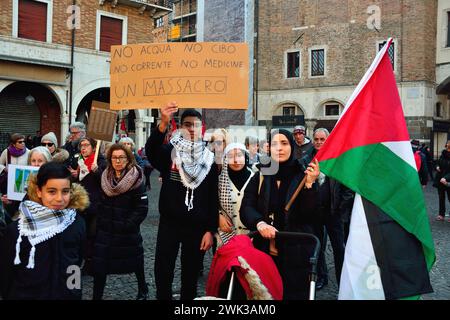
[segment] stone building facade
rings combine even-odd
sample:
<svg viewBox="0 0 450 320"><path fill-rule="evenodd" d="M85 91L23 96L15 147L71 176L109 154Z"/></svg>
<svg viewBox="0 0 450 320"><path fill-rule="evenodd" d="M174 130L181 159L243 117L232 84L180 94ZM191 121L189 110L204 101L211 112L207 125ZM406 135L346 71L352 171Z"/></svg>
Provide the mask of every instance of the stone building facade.
<svg viewBox="0 0 450 320"><path fill-rule="evenodd" d="M262 0L258 2L257 47L255 54L257 58L256 99L256 118L260 124L271 125L273 116L303 116L307 129L307 134L311 135L314 128L325 127L332 129L350 96L385 41L390 37L395 41L390 53L407 123L411 138L427 142L433 139L433 124L436 99L436 37L437 1L409 0L291 0L282 1Z"/></svg>
<svg viewBox="0 0 450 320"><path fill-rule="evenodd" d="M76 121L85 121L89 112L92 100L109 102L109 73L110 59L109 46L115 44L129 44L161 41L167 39L167 14L172 10L167 6L168 1L105 0L0 0L0 7L0 99L0 132L19 132L26 134L34 134L38 129L42 133L54 131L62 144L68 134L69 123ZM137 146L141 146L145 143L147 122L151 121L149 110L136 110L120 114L125 117L132 136L136 141Z"/></svg>

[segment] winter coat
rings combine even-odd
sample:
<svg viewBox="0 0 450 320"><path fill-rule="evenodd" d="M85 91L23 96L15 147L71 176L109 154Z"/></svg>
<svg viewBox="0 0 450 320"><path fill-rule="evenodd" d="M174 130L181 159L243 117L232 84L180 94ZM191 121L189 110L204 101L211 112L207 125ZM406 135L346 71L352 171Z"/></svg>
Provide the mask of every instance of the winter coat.
<svg viewBox="0 0 450 320"><path fill-rule="evenodd" d="M450 154L447 150L443 150L441 155L438 161L437 162L437 167L439 167L440 171L436 171L436 173L433 185L434 187L442 189L446 189L447 187L441 183L440 184L440 180L448 174L450 173Z"/></svg>
<svg viewBox="0 0 450 320"><path fill-rule="evenodd" d="M138 188L126 192L117 196L108 197L102 189L100 205L97 214L97 225L94 249L93 265L94 273L105 274L125 274L134 272L143 266L144 258L143 241L140 230L140 226L146 217L148 210L148 197L145 191L145 186L143 182Z"/></svg>
<svg viewBox="0 0 450 320"><path fill-rule="evenodd" d="M303 157L311 152L313 148L313 145L310 138L306 137L305 138L304 142L300 147L295 141L294 146L294 158L297 159L302 159Z"/></svg>
<svg viewBox="0 0 450 320"><path fill-rule="evenodd" d="M8 162L7 152L7 148L5 149L4 149L0 156L0 173L4 170L6 166L10 164L17 165L28 165L28 157L30 150L26 149L26 152L22 155L18 157L11 156L11 160L12 161Z"/></svg>
<svg viewBox="0 0 450 320"><path fill-rule="evenodd" d="M215 233L218 226L218 172L217 165L213 163L208 173L203 181L194 191L193 207L189 212L185 203L186 189L180 179L178 170L172 161L171 156L173 148L171 144L163 144L165 134L160 132L158 128L155 128L148 140L145 147L146 154L149 155L149 161L161 174L163 182L160 193L159 204L160 219L169 224L176 224L180 227L187 227L194 231L201 233L208 231Z"/></svg>
<svg viewBox="0 0 450 320"><path fill-rule="evenodd" d="M3 298L17 300L29 299L36 300L64 300L81 299L81 286L77 286L77 276L82 274L75 267L81 267L83 254L82 250L86 235L85 223L82 217L77 213L75 221L62 232L43 242L36 245L35 266L32 270L26 268L31 247L27 237L22 237L20 252L20 258L22 262L18 265L14 265L16 249L16 242L19 236L18 221L13 222L8 226L5 237L0 242L0 281ZM72 183L71 198L68 208L73 208L81 212L89 206L89 199L84 187ZM40 203L37 193L36 177L32 176L29 183L28 196L30 200ZM67 283L75 284L73 288L68 288Z"/></svg>
<svg viewBox="0 0 450 320"><path fill-rule="evenodd" d="M90 203L89 207L84 212L83 216L86 220L86 225L89 238L95 236L96 230L96 218L102 198L101 182L101 176L106 167L106 161L104 157L100 154L98 155L97 164L98 168L96 172L91 172L85 176L82 181L77 182L85 188L89 195Z"/></svg>
<svg viewBox="0 0 450 320"><path fill-rule="evenodd" d="M284 289L284 298L288 300L307 299L309 286L308 278L310 267L309 259L312 255L313 247L310 243L280 239L276 239L275 244L278 251L277 261L280 273L283 279ZM281 212L273 212L273 225L277 230L282 231L313 233L315 224L320 223L316 213L316 208L318 191L316 181L311 189L302 189L287 213ZM240 211L241 220L248 229L256 231L256 226L261 220L269 224L272 220L269 206L271 193L276 192L272 189L275 184L273 176L265 176L261 182L260 173L256 173L245 192ZM288 203L304 176L303 168L298 160L282 208ZM254 240L255 247L269 254L269 241L258 236Z"/></svg>

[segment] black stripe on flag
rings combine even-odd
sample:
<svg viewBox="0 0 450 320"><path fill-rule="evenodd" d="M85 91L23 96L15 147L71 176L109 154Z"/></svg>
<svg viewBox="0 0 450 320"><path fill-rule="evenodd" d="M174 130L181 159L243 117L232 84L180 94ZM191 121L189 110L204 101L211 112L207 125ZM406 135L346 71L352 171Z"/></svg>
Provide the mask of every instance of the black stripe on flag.
<svg viewBox="0 0 450 320"><path fill-rule="evenodd" d="M362 197L363 205L367 221L371 239L377 263L380 269L380 274L384 292L386 299L396 299L409 297L427 293L433 292L430 281L423 252L422 246L415 236L408 232L389 216L371 202Z"/></svg>

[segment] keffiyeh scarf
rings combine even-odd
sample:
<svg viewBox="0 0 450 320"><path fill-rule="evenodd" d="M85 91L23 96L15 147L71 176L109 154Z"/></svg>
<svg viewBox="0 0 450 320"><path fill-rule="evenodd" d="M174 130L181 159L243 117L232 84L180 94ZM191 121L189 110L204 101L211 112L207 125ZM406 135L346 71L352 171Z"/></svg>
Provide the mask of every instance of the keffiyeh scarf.
<svg viewBox="0 0 450 320"><path fill-rule="evenodd" d="M203 181L209 172L214 159L214 154L204 146L203 141L194 142L184 139L180 132L176 132L171 139L170 142L174 147L175 153L175 159L172 159L175 163L179 171L182 183L187 188L186 192L185 203L189 212L193 207L194 191ZM189 191L191 191L191 195L189 200Z"/></svg>
<svg viewBox="0 0 450 320"><path fill-rule="evenodd" d="M233 221L234 207L232 197L232 189L231 184L232 182L229 176L228 169L228 160L227 155L231 150L236 149L240 149L244 152L246 151L245 146L240 143L232 143L227 146L224 151L223 165L221 174L219 176L219 206L221 213L225 215L230 221ZM227 243L232 237L236 235L236 229L233 224L231 233L227 233L220 230L218 232L223 244Z"/></svg>
<svg viewBox="0 0 450 320"><path fill-rule="evenodd" d="M61 210L54 210L35 202L27 200L21 203L19 209L19 220L18 222L19 236L16 243L16 254L14 264L17 265L21 263L20 256L20 247L23 235L27 237L32 247L30 251L28 264L26 267L29 269L33 269L35 264L35 247L36 245L45 241L62 232L75 221L76 215L76 210L72 208L69 208Z"/></svg>

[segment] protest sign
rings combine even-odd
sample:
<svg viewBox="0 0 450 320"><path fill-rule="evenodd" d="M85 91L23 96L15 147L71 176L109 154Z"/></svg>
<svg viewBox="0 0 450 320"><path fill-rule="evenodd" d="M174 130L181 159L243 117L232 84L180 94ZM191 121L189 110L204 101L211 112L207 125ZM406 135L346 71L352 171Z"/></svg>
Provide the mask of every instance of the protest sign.
<svg viewBox="0 0 450 320"><path fill-rule="evenodd" d="M7 198L10 200L22 201L25 195L26 195L30 174L37 174L39 167L28 166L18 165L8 165L8 179Z"/></svg>
<svg viewBox="0 0 450 320"><path fill-rule="evenodd" d="M114 134L117 118L117 112L115 111L109 110L109 104L97 101L92 101L90 114L88 120L87 136L97 140L94 162L96 165L97 161L99 152L102 141L113 141Z"/></svg>
<svg viewBox="0 0 450 320"><path fill-rule="evenodd" d="M87 136L94 139L98 140L109 141L113 141L113 137L116 125L117 117L117 111L109 110L109 104L97 101L92 101L91 109L88 120L87 132Z"/></svg>
<svg viewBox="0 0 450 320"><path fill-rule="evenodd" d="M111 85L110 95L111 109L115 110L147 108L159 108L165 105L170 101L176 101L180 107L206 108L217 109L247 109L248 104L249 70L248 45L244 43L231 43L211 42L195 43L184 42L178 43L143 44L116 46L111 46L111 65L110 69Z"/></svg>

